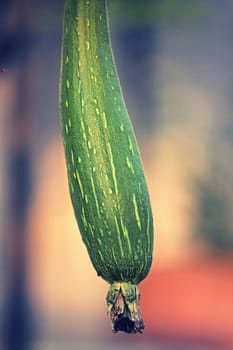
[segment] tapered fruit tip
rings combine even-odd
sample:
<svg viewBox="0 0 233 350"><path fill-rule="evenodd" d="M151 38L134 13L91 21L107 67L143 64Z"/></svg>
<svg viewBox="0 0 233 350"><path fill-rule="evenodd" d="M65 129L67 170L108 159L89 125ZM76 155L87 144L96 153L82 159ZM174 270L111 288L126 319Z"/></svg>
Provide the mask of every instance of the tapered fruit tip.
<svg viewBox="0 0 233 350"><path fill-rule="evenodd" d="M117 333L118 331L122 331L128 333L143 333L144 325L139 304L140 300L140 294L137 286L133 284L126 282L119 283L113 283L110 287L107 296L106 301L107 299L108 312L112 325L112 329L113 333Z"/></svg>

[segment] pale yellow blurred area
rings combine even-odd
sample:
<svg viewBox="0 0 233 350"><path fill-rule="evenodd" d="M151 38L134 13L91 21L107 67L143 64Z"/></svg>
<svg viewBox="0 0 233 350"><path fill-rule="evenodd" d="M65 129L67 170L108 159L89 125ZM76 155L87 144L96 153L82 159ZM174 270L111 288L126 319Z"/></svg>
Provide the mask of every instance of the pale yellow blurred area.
<svg viewBox="0 0 233 350"><path fill-rule="evenodd" d="M32 292L36 299L39 308L52 315L52 319L57 327L62 327L63 331L69 331L71 320L74 321L74 326L78 333L86 334L90 328L97 331L95 325L101 317L106 314L105 302L104 298L107 291L107 285L97 275L91 264L76 223L68 191L64 157L61 138L53 140L40 156L35 170L36 180L36 191L33 198L30 212L29 229L31 233L29 240L30 270L30 277Z"/></svg>

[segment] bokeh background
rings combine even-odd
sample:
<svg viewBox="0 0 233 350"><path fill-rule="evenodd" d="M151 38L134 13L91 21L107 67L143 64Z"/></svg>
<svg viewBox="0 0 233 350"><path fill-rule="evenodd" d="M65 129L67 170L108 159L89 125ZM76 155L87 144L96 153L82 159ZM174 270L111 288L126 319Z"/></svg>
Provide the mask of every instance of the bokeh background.
<svg viewBox="0 0 233 350"><path fill-rule="evenodd" d="M139 144L152 202L155 224L155 244L153 265L149 276L140 285L142 310L146 327L144 335L111 334L110 323L107 317L105 301L108 285L96 275L80 237L70 202L59 125L58 92L63 0L1 0L0 7L0 324L0 350L105 349L233 349L233 79L233 2L229 0L143 0L109 0L109 8L112 42L122 86Z"/></svg>

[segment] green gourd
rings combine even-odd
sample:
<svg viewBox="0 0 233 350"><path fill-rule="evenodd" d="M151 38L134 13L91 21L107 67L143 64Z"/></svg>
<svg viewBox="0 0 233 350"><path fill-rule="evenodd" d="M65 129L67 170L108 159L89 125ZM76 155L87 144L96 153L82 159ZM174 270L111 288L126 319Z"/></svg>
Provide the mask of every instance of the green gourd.
<svg viewBox="0 0 233 350"><path fill-rule="evenodd" d="M130 333L143 332L144 326L139 305L140 294L137 286L148 274L152 262L153 240L153 222L149 196L134 132L127 111L121 89L112 52L109 34L107 11L105 0L67 0L65 5L64 16L60 81L60 92L61 124L67 168L70 194L75 214L82 237L93 265L99 275L111 285L106 299L108 310L112 323L112 332L123 331Z"/></svg>

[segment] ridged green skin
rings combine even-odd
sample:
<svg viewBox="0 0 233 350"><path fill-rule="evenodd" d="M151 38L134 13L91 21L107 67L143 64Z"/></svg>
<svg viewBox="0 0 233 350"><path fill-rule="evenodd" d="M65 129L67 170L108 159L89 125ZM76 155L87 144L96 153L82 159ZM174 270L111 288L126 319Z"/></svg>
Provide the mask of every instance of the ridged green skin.
<svg viewBox="0 0 233 350"><path fill-rule="evenodd" d="M98 274L109 283L124 281L137 284L148 274L152 260L153 238L153 224L149 196L135 137L122 94L112 53L109 34L105 0L67 0L65 7L61 72L60 99L61 109L61 122L68 173L69 186L72 203L81 234L92 262Z"/></svg>

